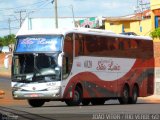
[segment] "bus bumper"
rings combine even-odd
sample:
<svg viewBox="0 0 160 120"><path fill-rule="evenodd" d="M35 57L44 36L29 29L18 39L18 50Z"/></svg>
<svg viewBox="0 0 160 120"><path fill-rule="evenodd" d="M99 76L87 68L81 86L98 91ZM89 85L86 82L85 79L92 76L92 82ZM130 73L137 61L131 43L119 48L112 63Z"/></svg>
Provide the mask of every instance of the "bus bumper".
<svg viewBox="0 0 160 120"><path fill-rule="evenodd" d="M26 91L13 91L12 94L14 99L61 99L61 94L60 90L56 90L58 91L35 91L37 92L33 91L35 92L31 92L29 91L30 92Z"/></svg>

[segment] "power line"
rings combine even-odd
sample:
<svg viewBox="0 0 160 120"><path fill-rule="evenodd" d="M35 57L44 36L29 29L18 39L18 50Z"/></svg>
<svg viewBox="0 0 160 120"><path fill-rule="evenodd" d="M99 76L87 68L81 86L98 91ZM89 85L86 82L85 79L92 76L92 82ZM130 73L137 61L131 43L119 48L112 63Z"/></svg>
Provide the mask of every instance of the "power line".
<svg viewBox="0 0 160 120"><path fill-rule="evenodd" d="M4 10L13 10L13 9L19 9L20 8L28 7L28 6L30 7L30 6L34 6L34 5L40 4L40 3L45 3L46 2L46 0L43 0L44 1L37 2L32 4L28 4L29 5L19 6L14 8L0 8L0 11L4 11ZM48 1L48 0L47 1Z"/></svg>
<svg viewBox="0 0 160 120"><path fill-rule="evenodd" d="M20 21L20 28L22 24L22 13L26 12L26 10L21 10L14 13L19 13L20 17L19 15Z"/></svg>
<svg viewBox="0 0 160 120"><path fill-rule="evenodd" d="M19 27L10 27L11 30L19 29ZM0 30L8 30L10 28L0 28Z"/></svg>
<svg viewBox="0 0 160 120"><path fill-rule="evenodd" d="M27 14L31 13L35 13L36 11L40 12L39 11L46 9L42 7L44 7L47 6L50 2L47 3L47 2L44 4L39 5L37 9L27 9L28 13L27 11ZM45 8L47 9L51 9L53 8ZM27 16L26 14L25 18Z"/></svg>
<svg viewBox="0 0 160 120"><path fill-rule="evenodd" d="M12 19L10 18L11 23L16 21L16 22L20 20L21 19ZM0 23L3 23L9 20L5 19L4 20L0 20Z"/></svg>

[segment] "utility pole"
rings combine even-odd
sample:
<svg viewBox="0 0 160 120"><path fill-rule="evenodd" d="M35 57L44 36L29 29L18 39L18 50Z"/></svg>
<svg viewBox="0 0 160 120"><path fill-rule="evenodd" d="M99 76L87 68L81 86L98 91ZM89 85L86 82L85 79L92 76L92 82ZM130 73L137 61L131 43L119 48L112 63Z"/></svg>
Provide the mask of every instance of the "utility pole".
<svg viewBox="0 0 160 120"><path fill-rule="evenodd" d="M143 12L148 9L150 8L147 6L150 6L150 2L145 2L142 0L137 0L137 5L135 9L135 13L140 13L143 20Z"/></svg>
<svg viewBox="0 0 160 120"><path fill-rule="evenodd" d="M20 19L19 20L20 22L20 28L22 25L22 13L27 11L25 10L21 10L14 13L19 13L20 17L19 15Z"/></svg>
<svg viewBox="0 0 160 120"><path fill-rule="evenodd" d="M74 27L76 27L75 18L74 14L73 5L71 5L72 14L74 25Z"/></svg>
<svg viewBox="0 0 160 120"><path fill-rule="evenodd" d="M57 0L53 0L52 3L52 5L54 1L55 3L54 11L55 13L55 27L58 28L58 15L57 4Z"/></svg>
<svg viewBox="0 0 160 120"><path fill-rule="evenodd" d="M141 13L142 12L150 7L147 7L151 5L150 4L149 2L144 2L143 0L139 0L139 5L141 9Z"/></svg>

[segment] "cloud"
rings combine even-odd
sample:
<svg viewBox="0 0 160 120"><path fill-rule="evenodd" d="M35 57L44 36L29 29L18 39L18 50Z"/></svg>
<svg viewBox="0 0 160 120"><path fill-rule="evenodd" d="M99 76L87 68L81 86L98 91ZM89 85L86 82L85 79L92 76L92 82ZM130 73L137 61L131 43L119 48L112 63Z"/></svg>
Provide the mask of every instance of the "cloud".
<svg viewBox="0 0 160 120"><path fill-rule="evenodd" d="M39 1L40 0L16 0L16 3L19 5L27 5L35 3Z"/></svg>
<svg viewBox="0 0 160 120"><path fill-rule="evenodd" d="M120 16L130 14L134 12L133 7L134 6L136 6L136 0L58 0L58 14L59 16L72 17L73 13L72 12L71 4L73 7L73 9L75 17L83 17L102 16ZM14 12L16 11L24 10L28 11L26 13L23 13L22 15L23 19L27 14L27 13L28 12L34 11L34 12L29 14L31 18L32 17L53 17L54 15L54 4L51 4L51 0L1 0L0 7L0 21L4 21L4 23L2 22L0 22L0 27L8 25L8 19L9 17L13 20L15 20L15 18L16 16L19 20L19 14L17 13ZM19 22L17 21L13 21L11 24L13 26L19 26ZM13 16L6 16L8 15L12 15ZM5 8L6 9L1 9L1 8ZM14 8L15 9L10 9L10 8ZM148 1L150 0L146 0L144 1Z"/></svg>
<svg viewBox="0 0 160 120"><path fill-rule="evenodd" d="M112 9L118 8L122 6L122 4L115 2L107 2L103 4L102 5L103 8Z"/></svg>

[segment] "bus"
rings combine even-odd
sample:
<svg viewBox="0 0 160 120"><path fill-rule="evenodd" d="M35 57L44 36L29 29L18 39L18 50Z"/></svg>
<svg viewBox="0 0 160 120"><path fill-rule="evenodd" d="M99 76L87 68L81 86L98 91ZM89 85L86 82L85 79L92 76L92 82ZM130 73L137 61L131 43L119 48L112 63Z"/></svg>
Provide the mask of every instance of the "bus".
<svg viewBox="0 0 160 120"><path fill-rule="evenodd" d="M16 37L17 40L13 54L12 63L12 73L11 78L12 94L14 99L21 100L23 99L28 101L29 105L33 107L39 107L43 106L45 102L54 101L60 101L65 102L68 106L87 105L91 104L94 105L103 105L108 99L118 99L120 104L135 104L138 97L145 97L154 94L154 73L153 42L150 37L138 36L131 36L116 34L110 31L103 30L85 29L76 28L74 29L70 29L46 31L34 31L32 30L24 32L19 32Z"/></svg>

